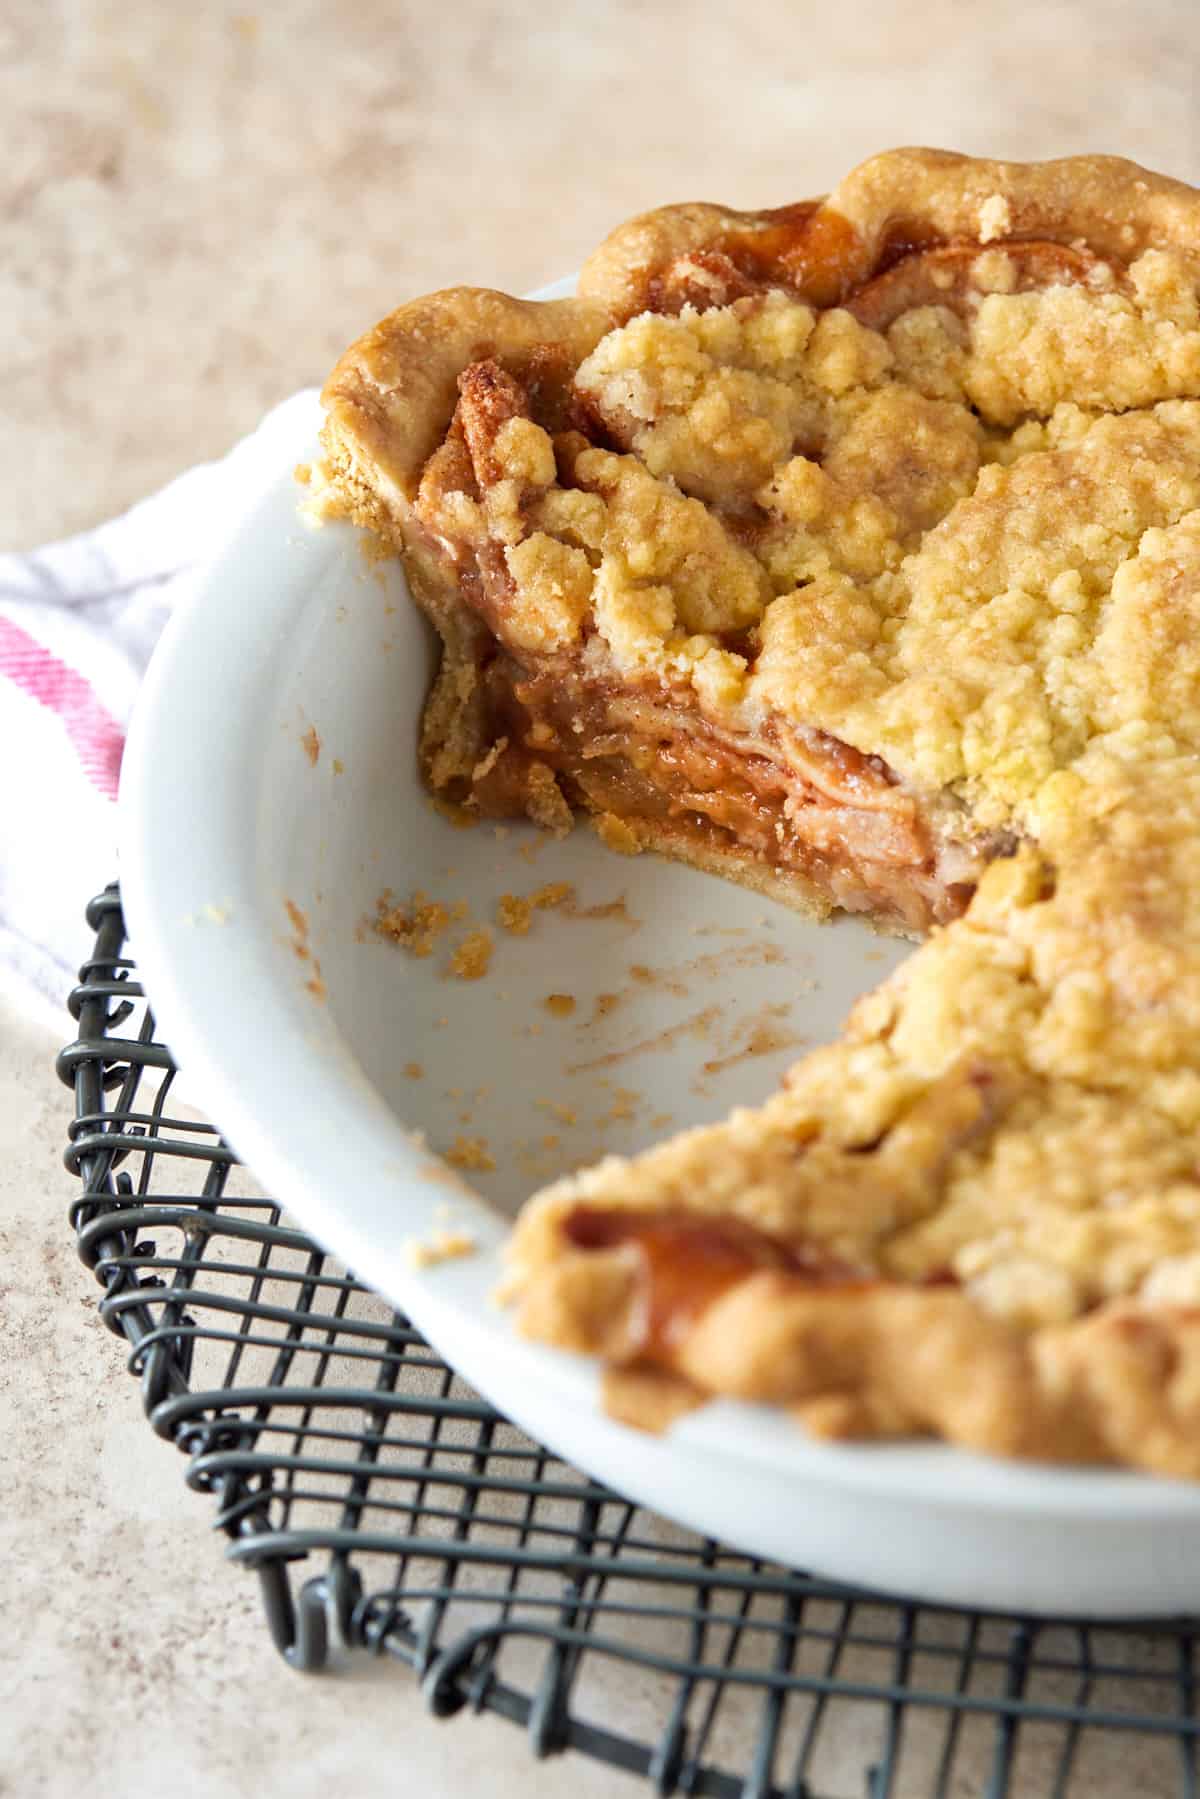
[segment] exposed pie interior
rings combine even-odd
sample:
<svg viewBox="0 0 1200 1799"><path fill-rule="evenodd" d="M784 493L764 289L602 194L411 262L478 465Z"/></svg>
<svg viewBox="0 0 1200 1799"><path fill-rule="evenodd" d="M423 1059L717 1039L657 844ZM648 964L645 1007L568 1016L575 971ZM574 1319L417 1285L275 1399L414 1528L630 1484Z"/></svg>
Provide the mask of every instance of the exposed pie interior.
<svg viewBox="0 0 1200 1799"><path fill-rule="evenodd" d="M524 814L555 831L588 813L614 847L672 854L820 915L837 906L928 941L763 1108L563 1181L528 1203L512 1246L523 1328L550 1342L589 1350L691 1398L721 1392L779 1402L823 1435L934 1434L995 1453L1120 1462L1200 1477L1200 810L1200 194L1113 158L1020 166L905 150L863 164L826 200L749 215L704 205L667 208L621 227L584 268L578 300L542 305L460 288L401 309L351 349L328 381L323 497L395 546L445 648L422 728L422 766L434 791L489 816Z"/></svg>

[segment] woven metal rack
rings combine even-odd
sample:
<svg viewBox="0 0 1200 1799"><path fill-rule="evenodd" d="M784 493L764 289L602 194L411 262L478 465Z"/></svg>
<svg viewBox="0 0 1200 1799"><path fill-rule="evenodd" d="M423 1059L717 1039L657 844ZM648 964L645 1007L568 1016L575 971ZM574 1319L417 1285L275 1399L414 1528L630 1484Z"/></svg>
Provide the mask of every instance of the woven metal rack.
<svg viewBox="0 0 1200 1799"><path fill-rule="evenodd" d="M1108 1776L1117 1737L1138 1737L1136 1790L1143 1799L1198 1793L1197 1621L1123 1627L986 1615L886 1599L759 1563L669 1526L559 1461L468 1390L407 1322L336 1265L254 1186L218 1133L171 1103L174 1070L127 957L119 893L110 887L87 910L97 942L70 1003L79 1031L58 1062L76 1101L66 1160L83 1185L71 1212L81 1257L103 1287L102 1317L126 1342L150 1426L186 1454L188 1485L212 1496L231 1557L256 1572L273 1641L295 1669L314 1672L364 1652L391 1656L414 1671L435 1716L490 1709L525 1727L535 1755L571 1748L643 1776L656 1791L761 1799L848 1799L847 1766L867 1799L1020 1799L1116 1792Z"/></svg>

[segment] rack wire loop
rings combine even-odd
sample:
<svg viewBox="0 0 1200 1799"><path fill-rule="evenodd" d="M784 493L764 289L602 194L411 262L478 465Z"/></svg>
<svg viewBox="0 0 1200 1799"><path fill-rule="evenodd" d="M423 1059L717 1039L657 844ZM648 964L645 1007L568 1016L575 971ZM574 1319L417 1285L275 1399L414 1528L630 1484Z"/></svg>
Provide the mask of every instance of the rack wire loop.
<svg viewBox="0 0 1200 1799"><path fill-rule="evenodd" d="M1120 1790L1110 1779L1115 1738L1138 1739L1138 1791L1200 1799L1195 1661L1200 1625L1188 1619L1129 1627L1003 1617L904 1603L761 1564L655 1519L526 1438L455 1376L411 1326L334 1262L254 1186L219 1133L170 1104L174 1069L125 948L119 891L110 885L86 910L96 942L68 1004L78 1032L58 1057L58 1072L75 1097L64 1160L82 1187L69 1212L81 1260L101 1287L100 1316L125 1343L150 1427L187 1457L187 1484L210 1498L230 1557L256 1573L271 1640L293 1669L315 1674L354 1654L386 1655L414 1670L434 1717L489 1710L522 1726L537 1756L572 1748L644 1777L656 1793L775 1799L845 1799L845 1767L855 1762L866 1799L926 1799L986 1791L989 1799L1088 1799Z"/></svg>

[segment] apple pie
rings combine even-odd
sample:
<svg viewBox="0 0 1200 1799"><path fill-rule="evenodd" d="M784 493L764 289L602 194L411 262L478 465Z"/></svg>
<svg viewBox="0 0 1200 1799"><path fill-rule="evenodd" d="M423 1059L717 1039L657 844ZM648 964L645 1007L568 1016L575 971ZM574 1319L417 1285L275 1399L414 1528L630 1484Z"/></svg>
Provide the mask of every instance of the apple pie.
<svg viewBox="0 0 1200 1799"><path fill-rule="evenodd" d="M839 1041L802 1060L763 1107L559 1182L526 1204L511 1249L522 1328L539 1339L604 1357L619 1413L649 1423L717 1393L775 1402L823 1437L936 1436L986 1452L1200 1475L1200 192L1112 157L1018 165L908 149L867 161L825 198L755 214L696 203L657 210L618 229L585 265L575 298L542 304L462 287L402 307L346 352L325 387L324 497L396 549L445 649L423 721L420 755L429 786L455 804L564 831L583 813L615 849L658 851L745 883L812 915L841 908L923 941L894 977L856 1006Z"/></svg>

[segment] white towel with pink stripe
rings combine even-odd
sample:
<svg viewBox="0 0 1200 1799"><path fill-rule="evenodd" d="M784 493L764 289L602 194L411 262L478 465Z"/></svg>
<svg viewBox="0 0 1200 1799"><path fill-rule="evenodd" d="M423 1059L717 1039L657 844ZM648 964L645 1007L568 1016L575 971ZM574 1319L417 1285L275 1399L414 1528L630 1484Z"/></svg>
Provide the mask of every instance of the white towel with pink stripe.
<svg viewBox="0 0 1200 1799"><path fill-rule="evenodd" d="M116 800L125 735L142 678L162 628L222 539L287 457L289 444L302 446L311 394L283 402L221 461L198 466L123 515L89 532L30 552L0 553L0 897L0 992L63 1034L69 1024L64 1003L91 944L83 913L88 898L117 874Z"/></svg>

